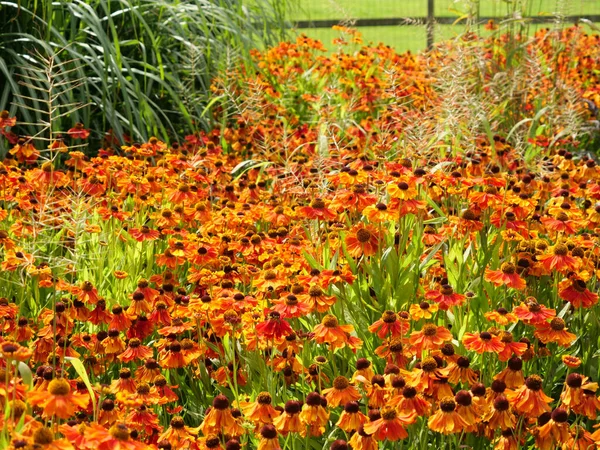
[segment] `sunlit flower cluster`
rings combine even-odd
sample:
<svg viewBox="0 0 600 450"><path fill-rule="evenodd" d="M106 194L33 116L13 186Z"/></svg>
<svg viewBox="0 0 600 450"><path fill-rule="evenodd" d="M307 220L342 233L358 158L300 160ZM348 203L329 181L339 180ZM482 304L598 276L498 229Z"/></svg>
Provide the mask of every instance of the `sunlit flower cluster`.
<svg viewBox="0 0 600 450"><path fill-rule="evenodd" d="M1 441L7 449L247 449L312 448L372 450L399 440L507 450L530 446L546 450L600 448L598 380L599 315L597 281L600 270L600 170L592 156L581 153L580 143L551 129L528 144L541 152L533 164L502 134L481 135L468 153L444 143L441 156L420 152L402 141L405 125L426 116L429 105L438 102L429 65L443 64L436 55L397 55L384 46L324 56L319 42L301 38L254 55L262 71L235 88L257 107L241 111L230 124L168 144L156 138L116 149L107 146L92 157L67 147L91 133L79 122L50 150L36 148L34 140L12 134L19 119L0 113L0 129L12 147L0 167L0 369ZM576 65L560 60L560 73L585 98L600 108L598 38L570 28L563 37L580 58ZM307 120L311 108L345 125L334 128ZM553 49L542 32L531 48L552 56ZM222 79L214 84L216 95L229 88ZM335 76L337 88L316 83ZM506 61L490 50L489 64ZM538 96L550 89L543 79Z"/></svg>

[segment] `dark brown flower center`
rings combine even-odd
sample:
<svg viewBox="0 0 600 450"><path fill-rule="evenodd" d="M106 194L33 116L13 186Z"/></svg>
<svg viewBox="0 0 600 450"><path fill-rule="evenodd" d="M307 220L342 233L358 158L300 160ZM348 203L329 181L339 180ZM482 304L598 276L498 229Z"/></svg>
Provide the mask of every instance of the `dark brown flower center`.
<svg viewBox="0 0 600 450"><path fill-rule="evenodd" d="M454 411L456 407L456 403L453 397L445 397L440 403L440 409L444 412L448 413Z"/></svg>
<svg viewBox="0 0 600 450"><path fill-rule="evenodd" d="M395 312L390 310L388 310L383 313L382 318L383 322L388 323L393 323L397 321L397 316Z"/></svg>
<svg viewBox="0 0 600 450"><path fill-rule="evenodd" d="M506 397L502 394L497 397L496 398L493 403L494 409L501 412L509 409L510 404Z"/></svg>
<svg viewBox="0 0 600 450"><path fill-rule="evenodd" d="M259 394L257 398L257 402L262 405L270 405L272 402L272 398L270 394L266 392L263 392Z"/></svg>
<svg viewBox="0 0 600 450"><path fill-rule="evenodd" d="M349 382L347 378L343 376L339 376L334 379L333 386L336 390L343 390L349 387L350 386Z"/></svg>
<svg viewBox="0 0 600 450"><path fill-rule="evenodd" d="M516 269L514 265L515 264L509 263L511 262L506 262L501 265L501 271L505 274L510 275L515 273Z"/></svg>
<svg viewBox="0 0 600 450"><path fill-rule="evenodd" d="M542 380L539 376L535 375L530 375L525 381L526 387L530 390L534 391L538 391L541 390L542 386Z"/></svg>
<svg viewBox="0 0 600 450"><path fill-rule="evenodd" d="M130 433L127 426L122 423L121 423L113 425L109 430L109 433L115 438L122 441L126 441L130 438Z"/></svg>
<svg viewBox="0 0 600 450"><path fill-rule="evenodd" d="M437 328L435 325L431 324L428 324L423 327L422 331L424 335L429 337L434 336L437 334Z"/></svg>
<svg viewBox="0 0 600 450"><path fill-rule="evenodd" d="M435 371L438 367L438 365L435 359L431 357L429 357L422 361L421 367L424 372L431 372Z"/></svg>
<svg viewBox="0 0 600 450"><path fill-rule="evenodd" d="M568 248L566 245L562 244L557 244L554 248L554 255L559 256L564 256L568 254Z"/></svg>
<svg viewBox="0 0 600 450"><path fill-rule="evenodd" d="M363 228L364 229L359 229L356 233L356 237L359 242L364 244L370 241L372 234L368 230Z"/></svg>
<svg viewBox="0 0 600 450"><path fill-rule="evenodd" d="M565 323L563 319L559 318L554 318L550 323L552 330L556 331L560 331L564 330L565 326Z"/></svg>
<svg viewBox="0 0 600 450"><path fill-rule="evenodd" d="M334 328L338 326L338 321L336 317L332 315L328 314L330 315L327 315L323 318L322 323L325 327L330 328Z"/></svg>
<svg viewBox="0 0 600 450"><path fill-rule="evenodd" d="M392 407L386 406L381 411L381 418L386 421L391 421L397 418L397 413L396 409Z"/></svg>

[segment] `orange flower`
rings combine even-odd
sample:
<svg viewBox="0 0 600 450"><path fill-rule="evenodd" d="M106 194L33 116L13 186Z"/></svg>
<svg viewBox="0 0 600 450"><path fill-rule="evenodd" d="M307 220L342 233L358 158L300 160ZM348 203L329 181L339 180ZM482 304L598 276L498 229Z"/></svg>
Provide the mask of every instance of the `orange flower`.
<svg viewBox="0 0 600 450"><path fill-rule="evenodd" d="M252 422L258 427L265 424L271 424L273 421L280 413L271 405L272 401L271 395L267 392L262 392L257 397L256 401L252 402L240 402L240 408L244 414L244 416Z"/></svg>
<svg viewBox="0 0 600 450"><path fill-rule="evenodd" d="M138 316L142 314L147 314L152 312L152 308L145 296L144 293L137 289L131 296L131 303L126 311L128 315L133 316Z"/></svg>
<svg viewBox="0 0 600 450"><path fill-rule="evenodd" d="M260 433L260 440L258 445L257 450L281 450L280 446L279 441L277 430L274 426L270 424L266 424L261 428Z"/></svg>
<svg viewBox="0 0 600 450"><path fill-rule="evenodd" d="M439 309L438 304L435 303L431 304L425 301L418 304L412 304L409 309L409 312L413 320L417 321L423 319L431 319L438 310Z"/></svg>
<svg viewBox="0 0 600 450"><path fill-rule="evenodd" d="M536 330L533 335L545 344L552 342L554 342L564 347L568 347L578 338L575 334L568 332L563 319L555 317L549 323L545 322L540 324L536 324Z"/></svg>
<svg viewBox="0 0 600 450"><path fill-rule="evenodd" d="M414 412L401 414L394 408L386 405L381 411L381 418L364 425L364 429L365 433L372 435L376 440L381 441L388 440L393 442L408 437L407 431L405 430L405 426L414 422L416 415Z"/></svg>
<svg viewBox="0 0 600 450"><path fill-rule="evenodd" d="M344 411L342 412L336 425L338 427L347 433L355 432L363 425L368 421L368 417L363 414L360 410L359 404L355 401L350 401L344 405Z"/></svg>
<svg viewBox="0 0 600 450"><path fill-rule="evenodd" d="M581 359L575 356L571 355L562 355L561 358L563 362L567 367L572 368L576 368L580 366L582 361L581 360Z"/></svg>
<svg viewBox="0 0 600 450"><path fill-rule="evenodd" d="M356 369L352 377L353 382L359 378L357 377L361 377L364 379L369 380L375 375L374 371L372 367L372 362L365 358L358 358L355 365Z"/></svg>
<svg viewBox="0 0 600 450"><path fill-rule="evenodd" d="M279 312L275 311L268 312L268 318L264 321L256 325L255 329L259 337L271 340L279 340L281 337L293 334L293 330L287 321L281 318Z"/></svg>
<svg viewBox="0 0 600 450"><path fill-rule="evenodd" d="M98 425L94 424L91 425L87 432L89 441L91 445L90 448L93 448L97 450L148 450L148 446L138 441L134 440L128 427L125 423L117 423L108 430Z"/></svg>
<svg viewBox="0 0 600 450"><path fill-rule="evenodd" d="M244 431L240 424L236 421L231 412L229 400L223 395L219 394L213 399L212 406L204 417L204 419L199 428L205 436L213 434L228 434L232 436L241 436L244 432Z"/></svg>
<svg viewBox="0 0 600 450"><path fill-rule="evenodd" d="M74 288L72 293L77 295L78 300L87 304L96 304L99 298L98 293L96 289L92 284L92 283L88 281L84 281L78 288Z"/></svg>
<svg viewBox="0 0 600 450"><path fill-rule="evenodd" d="M524 383L524 379L522 371L523 362L522 359L517 356L514 356L508 360L508 364L507 368L502 371L494 376L494 380L500 380L505 383L506 387L513 389L521 387Z"/></svg>
<svg viewBox="0 0 600 450"><path fill-rule="evenodd" d="M296 295L289 294L285 296L273 301L274 306L273 306L272 310L279 313L282 318L295 318L305 316L311 312L311 305L299 299Z"/></svg>
<svg viewBox="0 0 600 450"><path fill-rule="evenodd" d="M592 449L596 445L592 434L588 431L581 425L572 425L570 429L570 436L564 445L564 448L578 450L585 450Z"/></svg>
<svg viewBox="0 0 600 450"><path fill-rule="evenodd" d="M534 433L538 447L542 449L547 449L556 448L567 443L570 437L568 419L568 411L559 407L554 410L550 416L550 420L543 424L538 423L538 426Z"/></svg>
<svg viewBox="0 0 600 450"><path fill-rule="evenodd" d="M515 314L508 311L504 307L500 307L494 311L488 312L483 315L488 320L493 321L501 325L507 325L511 323L517 323L519 319Z"/></svg>
<svg viewBox="0 0 600 450"><path fill-rule="evenodd" d="M448 382L452 384L457 384L460 382L468 384L470 386L476 383L478 379L478 375L474 370L470 368L470 362L469 358L464 356L460 356L455 362L450 362L447 367L448 378Z"/></svg>
<svg viewBox="0 0 600 450"><path fill-rule="evenodd" d="M598 303L598 294L592 292L588 289L584 280L575 275L571 275L568 280L565 280L559 283L559 296L560 298L569 302L576 308L583 307L588 308Z"/></svg>
<svg viewBox="0 0 600 450"><path fill-rule="evenodd" d="M445 397L440 403L439 409L428 419L428 425L431 430L446 434L458 433L464 431L469 424L465 420L456 410L457 405L453 397Z"/></svg>
<svg viewBox="0 0 600 450"><path fill-rule="evenodd" d="M492 430L502 430L512 428L516 425L516 418L510 409L510 403L504 394L501 394L496 397L492 403L492 407L487 410L482 417L482 422L487 422L487 426Z"/></svg>
<svg viewBox="0 0 600 450"><path fill-rule="evenodd" d="M33 352L29 349L20 345L15 342L7 341L2 343L0 347L0 354L3 359L10 361L20 361L22 362L27 360L32 357Z"/></svg>
<svg viewBox="0 0 600 450"><path fill-rule="evenodd" d="M433 395L436 390L436 386L435 383L443 379L447 379L447 370L440 368L438 362L442 363L442 359L437 359L433 357L427 357L421 362L420 367L415 367L411 372L405 371L401 372L406 379L407 385L415 387L418 391L428 395Z"/></svg>
<svg viewBox="0 0 600 450"><path fill-rule="evenodd" d="M141 242L148 240L152 241L157 239L160 237L160 233L158 231L150 229L149 227L145 225L139 228L129 228L128 232L136 241Z"/></svg>
<svg viewBox="0 0 600 450"><path fill-rule="evenodd" d="M529 417L535 418L540 416L543 412L549 412L551 409L549 405L553 400L544 393L542 389L542 379L536 375L530 375L525 381L524 385L514 391L507 391L506 395L509 401L513 406L516 411Z"/></svg>
<svg viewBox="0 0 600 450"><path fill-rule="evenodd" d="M368 388L366 394L368 401L368 407L372 409L380 408L384 406L386 402L386 398L389 390L386 385L386 380L383 376L379 375L374 375L370 381L370 383L365 384Z"/></svg>
<svg viewBox="0 0 600 450"><path fill-rule="evenodd" d="M332 350L345 347L349 342L349 334L354 331L354 327L351 325L339 325L337 318L335 316L328 314L322 319L321 323L315 326L314 333L315 342L319 344L325 343L330 345Z"/></svg>
<svg viewBox="0 0 600 450"><path fill-rule="evenodd" d="M319 198L315 198L311 203L310 206L306 206L298 208L298 211L305 217L310 219L331 220L335 219L337 216L335 212L327 207L326 202Z"/></svg>
<svg viewBox="0 0 600 450"><path fill-rule="evenodd" d="M329 413L323 405L326 405L326 399L316 392L312 392L307 395L305 403L300 414L300 418L303 424L308 427L309 436L320 436L324 433L326 424L329 418Z"/></svg>
<svg viewBox="0 0 600 450"><path fill-rule="evenodd" d="M362 256L360 255L369 256L374 255L378 250L381 237L379 231L372 225L367 225L359 223L351 229L345 239L346 247L349 255L356 258Z"/></svg>
<svg viewBox="0 0 600 450"><path fill-rule="evenodd" d="M526 342L514 342L513 339L512 333L506 331L500 332L500 339L504 346L503 350L498 353L498 359L503 362L507 361L514 355L521 356L528 350L529 346Z"/></svg>
<svg viewBox="0 0 600 450"><path fill-rule="evenodd" d="M73 128L69 129L67 132L68 135L74 139L87 139L89 136L90 132L83 127L85 126L81 123L76 123Z"/></svg>
<svg viewBox="0 0 600 450"><path fill-rule="evenodd" d="M89 394L84 394L76 392L72 392L71 386L67 380L63 378L58 378L51 381L48 385L47 391L31 391L26 395L30 404L42 408L44 418L50 418L54 416L63 419L67 419L73 416L77 410L86 409L90 399Z"/></svg>
<svg viewBox="0 0 600 450"><path fill-rule="evenodd" d="M145 360L153 356L153 351L149 347L142 345L140 339L136 338L129 339L128 347L121 353L117 356L119 360L127 363L137 359L138 360Z"/></svg>
<svg viewBox="0 0 600 450"><path fill-rule="evenodd" d="M166 346L163 350L159 352L159 360L162 367L167 368L180 368L184 367L188 365L190 361L182 351L182 346L180 342L176 340L174 340Z"/></svg>
<svg viewBox="0 0 600 450"><path fill-rule="evenodd" d="M402 393L391 398L388 404L395 407L401 414L408 414L413 412L420 416L428 415L431 409L431 404L419 393L415 387L411 386L406 386L402 388Z"/></svg>
<svg viewBox="0 0 600 450"><path fill-rule="evenodd" d="M312 285L308 290L308 294L300 294L298 297L299 301L308 303L310 305L311 309L321 313L328 311L331 306L336 302L336 296L327 296L323 291L321 287L317 285Z"/></svg>
<svg viewBox="0 0 600 450"><path fill-rule="evenodd" d="M11 118L9 112L5 110L4 110L0 112L0 128L11 127L15 126L16 124L16 117Z"/></svg>
<svg viewBox="0 0 600 450"><path fill-rule="evenodd" d="M26 439L13 440L13 443L17 442L21 445L15 445L8 447L10 450L24 448L26 449L31 448L43 450L70 450L74 449L73 445L66 439L54 439L54 433L48 427L40 427L35 430L32 435L33 441L33 445L29 444Z"/></svg>
<svg viewBox="0 0 600 450"><path fill-rule="evenodd" d="M347 378L343 376L339 376L334 379L332 388L323 390L322 394L326 397L328 404L332 407L336 407L361 398L361 396L358 392L355 387L351 385Z"/></svg>
<svg viewBox="0 0 600 450"><path fill-rule="evenodd" d="M577 270L581 262L568 254L569 252L568 247L564 244L558 244L553 247L552 253L540 255L537 258L548 272L549 271L556 270L560 272L571 271Z"/></svg>
<svg viewBox="0 0 600 450"><path fill-rule="evenodd" d="M191 191L190 186L186 183L182 182L177 185L177 188L173 189L167 189L167 196L169 201L175 204L180 204L185 202L189 204L189 203L193 203L197 196L197 193Z"/></svg>
<svg viewBox="0 0 600 450"><path fill-rule="evenodd" d="M379 445L376 439L370 434L366 433L364 429L364 425L361 425L356 433L354 433L350 439L349 443L353 450L379 450Z"/></svg>
<svg viewBox="0 0 600 450"><path fill-rule="evenodd" d="M578 229L582 227L582 222L578 220L570 220L566 212L560 211L555 218L546 216L541 218L540 220L547 230L556 233L561 233L567 235L571 235L576 233Z"/></svg>
<svg viewBox="0 0 600 450"><path fill-rule="evenodd" d="M170 426L159 436L158 440L159 442L166 441L170 443L175 448L188 448L195 443L196 440L195 431L185 425L183 418L179 416L175 416L170 421Z"/></svg>
<svg viewBox="0 0 600 450"><path fill-rule="evenodd" d="M276 428L278 432L284 436L286 436L290 433L297 433L304 437L306 430L306 428L300 419L300 413L303 405L298 401L294 400L286 401L284 408L284 412L274 419L273 424Z"/></svg>
<svg viewBox="0 0 600 450"><path fill-rule="evenodd" d="M570 373L567 377L565 383L565 387L560 397L562 404L565 405L567 410L572 409L575 413L585 415L592 419L596 418L596 413L600 403L596 397L595 394L598 389L598 383L588 381L589 379L577 373ZM587 402L590 396L593 399L591 403Z"/></svg>
<svg viewBox="0 0 600 450"><path fill-rule="evenodd" d="M431 324L425 324L421 330L412 332L410 336L409 341L417 353L419 357L423 350L431 350L439 348L443 343L452 340L452 333L444 327Z"/></svg>

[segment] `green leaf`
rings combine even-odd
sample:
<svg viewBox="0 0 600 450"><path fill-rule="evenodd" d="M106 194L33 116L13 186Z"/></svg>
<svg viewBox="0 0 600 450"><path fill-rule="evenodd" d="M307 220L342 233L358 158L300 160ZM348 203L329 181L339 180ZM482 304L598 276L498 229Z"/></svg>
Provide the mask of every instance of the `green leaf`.
<svg viewBox="0 0 600 450"><path fill-rule="evenodd" d="M33 385L33 377L31 369L22 361L18 363L18 370L24 383L25 384L31 388Z"/></svg>
<svg viewBox="0 0 600 450"><path fill-rule="evenodd" d="M94 420L96 420L97 411L96 410L96 400L95 393L93 389L85 368L83 364L80 359L73 357L65 357L65 360L69 361L75 370L78 375L82 380L86 386L90 395L93 407L94 415Z"/></svg>

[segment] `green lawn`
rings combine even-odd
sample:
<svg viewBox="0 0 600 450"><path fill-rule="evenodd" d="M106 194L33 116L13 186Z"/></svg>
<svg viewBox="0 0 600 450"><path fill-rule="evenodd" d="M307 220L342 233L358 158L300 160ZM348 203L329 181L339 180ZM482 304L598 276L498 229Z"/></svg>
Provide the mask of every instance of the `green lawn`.
<svg viewBox="0 0 600 450"><path fill-rule="evenodd" d="M424 26L383 26L381 27L361 27L357 29L362 33L364 44L372 43L374 44L383 43L392 47L398 52L404 52L408 50L415 52L425 49L426 45L426 31ZM341 33L332 29L326 28L299 29L297 33L302 33L312 38L319 39L331 51L336 50L337 46L332 43L333 39L340 37ZM464 27L460 25L437 25L435 29L435 40L439 41L452 38L464 31ZM530 25L530 33L533 34L539 28L547 25ZM481 35L489 33L481 28Z"/></svg>
<svg viewBox="0 0 600 450"><path fill-rule="evenodd" d="M294 11L292 20L345 19L425 16L427 12L427 0L302 0L299 7ZM600 0L532 0L527 2L526 9L527 14L536 15L551 15L557 11L557 4L562 5L562 13L566 15L581 15L600 14ZM443 16L458 16L467 11L469 2L464 0L435 0L436 15ZM481 0L480 16L504 16L508 11L509 2L502 0Z"/></svg>
<svg viewBox="0 0 600 450"><path fill-rule="evenodd" d="M425 16L427 0L303 0L299 10L294 11L292 20L344 19ZM409 26L359 27L365 43L371 42L375 44L382 42L393 47L399 52L410 50L414 52L424 49L426 45L426 33L424 25ZM600 14L600 0L558 0L562 5L564 15L583 15ZM465 11L467 7L465 0L435 0L437 16L460 16L460 11ZM320 40L332 51L337 47L331 43L333 39L340 36L340 32L326 28L299 29L298 32ZM527 4L526 15L553 15L557 8L557 0L536 0ZM507 12L507 2L502 0L481 0L481 16L504 16ZM435 31L435 40L438 41L455 36L464 30L463 25L437 25ZM535 25L531 24L529 29L532 34L540 27L551 26L551 24ZM481 28L482 35L486 32Z"/></svg>

